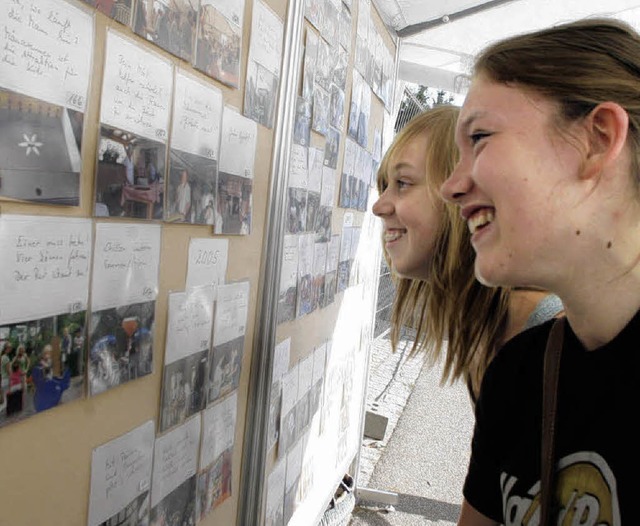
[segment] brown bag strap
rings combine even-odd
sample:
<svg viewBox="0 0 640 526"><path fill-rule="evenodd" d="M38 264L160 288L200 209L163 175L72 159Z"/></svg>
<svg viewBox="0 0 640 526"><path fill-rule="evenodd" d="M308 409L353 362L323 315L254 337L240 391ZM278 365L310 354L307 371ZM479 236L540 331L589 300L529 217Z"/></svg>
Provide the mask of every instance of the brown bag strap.
<svg viewBox="0 0 640 526"><path fill-rule="evenodd" d="M565 317L557 319L554 323L548 338L544 359L543 377L542 416L541 459L540 522L540 526L551 526L554 515L552 511L552 501L554 490L555 460L555 444L554 438L556 423L557 396L561 353L563 344Z"/></svg>

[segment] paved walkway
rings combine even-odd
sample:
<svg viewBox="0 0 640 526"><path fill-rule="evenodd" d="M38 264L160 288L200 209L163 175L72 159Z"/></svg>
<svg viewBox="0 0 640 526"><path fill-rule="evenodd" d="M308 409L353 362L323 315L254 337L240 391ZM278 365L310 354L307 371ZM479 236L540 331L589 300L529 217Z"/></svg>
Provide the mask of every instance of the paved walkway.
<svg viewBox="0 0 640 526"><path fill-rule="evenodd" d="M369 387L367 405L378 404L377 412L389 417L389 425L383 441L364 439L359 463L358 486L398 493L399 503L390 509L374 503L359 502L352 515L349 526L407 526L420 525L447 526L456 524L461 500L461 490L468 461L470 440L473 426L473 415L466 388L462 383L442 387L439 383L442 368L425 365L422 355L408 358L412 336L410 333L398 353L391 353L389 342L385 335L376 339L371 359Z"/></svg>

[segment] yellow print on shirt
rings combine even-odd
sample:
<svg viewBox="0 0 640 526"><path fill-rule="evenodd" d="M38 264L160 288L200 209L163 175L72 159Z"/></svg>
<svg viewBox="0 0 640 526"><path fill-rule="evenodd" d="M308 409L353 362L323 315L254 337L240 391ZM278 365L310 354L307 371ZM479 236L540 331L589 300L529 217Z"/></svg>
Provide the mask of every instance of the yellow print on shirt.
<svg viewBox="0 0 640 526"><path fill-rule="evenodd" d="M557 516L556 526L621 526L619 507L615 477L608 465L601 456L593 452L581 452L565 456L558 464L555 499L561 504ZM510 494L517 481L515 477L503 473L501 477L505 526L540 526L540 481L530 489L528 498Z"/></svg>

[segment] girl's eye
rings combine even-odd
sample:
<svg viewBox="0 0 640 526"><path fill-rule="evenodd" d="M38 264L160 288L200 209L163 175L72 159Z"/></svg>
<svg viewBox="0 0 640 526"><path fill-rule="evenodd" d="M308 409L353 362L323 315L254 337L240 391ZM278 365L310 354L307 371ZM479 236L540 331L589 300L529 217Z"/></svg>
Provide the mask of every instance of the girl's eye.
<svg viewBox="0 0 640 526"><path fill-rule="evenodd" d="M471 144L474 146L480 142L483 139L491 135L487 132L475 132L469 135Z"/></svg>
<svg viewBox="0 0 640 526"><path fill-rule="evenodd" d="M400 180L398 180L396 184L399 189L402 189L410 186L410 183L406 181Z"/></svg>

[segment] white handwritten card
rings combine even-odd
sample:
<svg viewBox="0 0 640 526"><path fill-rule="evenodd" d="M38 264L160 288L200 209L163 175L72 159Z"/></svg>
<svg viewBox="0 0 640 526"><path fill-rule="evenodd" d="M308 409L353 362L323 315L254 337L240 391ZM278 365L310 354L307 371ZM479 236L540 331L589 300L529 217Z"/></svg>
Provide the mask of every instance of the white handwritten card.
<svg viewBox="0 0 640 526"><path fill-rule="evenodd" d="M153 421L148 421L124 435L94 449L92 454L90 498L89 507L88 526L97 526L103 524L109 519L120 512L138 496L150 491L155 426ZM150 501L146 500L147 508Z"/></svg>
<svg viewBox="0 0 640 526"><path fill-rule="evenodd" d="M324 165L322 175L322 184L320 204L322 206L329 207L333 207L335 200L335 169L325 166Z"/></svg>
<svg viewBox="0 0 640 526"><path fill-rule="evenodd" d="M279 295L277 319L278 323L289 321L295 318L295 311L297 291L298 246L298 235L285 235L283 243L281 271L279 285Z"/></svg>
<svg viewBox="0 0 640 526"><path fill-rule="evenodd" d="M176 292L169 294L168 309L168 321L167 338L165 350L165 366L194 353L209 349L211 342L211 331L213 320L214 289L212 285L206 285L189 289L184 292Z"/></svg>
<svg viewBox="0 0 640 526"><path fill-rule="evenodd" d="M249 281L240 281L238 282L223 284L218 287L214 327L214 334L213 338L215 347L245 335L248 310L250 285Z"/></svg>
<svg viewBox="0 0 640 526"><path fill-rule="evenodd" d="M308 169L308 148L304 146L296 144L292 144L291 148L288 186L291 188L298 188L307 189L309 172Z"/></svg>
<svg viewBox="0 0 640 526"><path fill-rule="evenodd" d="M101 122L111 126L129 131L146 138L162 142L167 142L173 78L171 63L158 55L144 49L113 31L107 33L107 41L101 103Z"/></svg>
<svg viewBox="0 0 640 526"><path fill-rule="evenodd" d="M299 363L297 363L287 371L282 377L282 402L281 411L283 416L287 414L294 407L298 397L299 381Z"/></svg>
<svg viewBox="0 0 640 526"><path fill-rule="evenodd" d="M157 297L161 238L161 226L150 224L142 225L127 223L96 223L92 284L92 310L96 311L128 304L152 301Z"/></svg>
<svg viewBox="0 0 640 526"><path fill-rule="evenodd" d="M275 346L274 352L272 372L272 382L279 381L281 378L287 371L289 367L291 342L291 338L289 337Z"/></svg>
<svg viewBox="0 0 640 526"><path fill-rule="evenodd" d="M0 86L33 97L58 105L84 112L86 107L89 82L92 64L94 33L93 18L91 14L68 3L57 0L8 0L0 3L0 18L2 25L0 36L0 48L3 54L0 63Z"/></svg>
<svg viewBox="0 0 640 526"><path fill-rule="evenodd" d="M174 105L171 136L171 149L176 149L214 160L218 160L220 133L223 103L222 92L213 86L205 84L182 72L178 71L176 75L176 81L174 93Z"/></svg>
<svg viewBox="0 0 640 526"><path fill-rule="evenodd" d="M249 60L256 62L266 69L276 77L280 77L280 68L282 57L283 29L283 23L279 18L265 3L260 0L256 0L254 5L249 52Z"/></svg>
<svg viewBox="0 0 640 526"><path fill-rule="evenodd" d="M60 217L4 215L0 217L0 269L0 280L2 292L0 296L0 323L3 324L86 310L88 300L92 234L91 221L87 219Z"/></svg>
<svg viewBox="0 0 640 526"><path fill-rule="evenodd" d="M313 378L313 352L299 361L299 373L297 401L301 400L311 387Z"/></svg>
<svg viewBox="0 0 640 526"><path fill-rule="evenodd" d="M229 106L225 106L223 111L222 130L220 144L220 151L219 172L253 179L255 156L257 140L257 122L245 117Z"/></svg>
<svg viewBox="0 0 640 526"><path fill-rule="evenodd" d="M202 414L203 426L202 442L200 452L199 468L203 469L210 465L225 451L234 446L237 414L237 391L234 391L227 397L205 409Z"/></svg>
<svg viewBox="0 0 640 526"><path fill-rule="evenodd" d="M226 277L228 257L228 247L229 243L228 239L214 238L191 238L189 243L188 264L185 288L201 285L208 284L218 285L224 283Z"/></svg>
<svg viewBox="0 0 640 526"><path fill-rule="evenodd" d="M196 474L201 430L201 416L196 415L178 427L155 439L152 482L151 503L152 509L175 489L186 480Z"/></svg>

